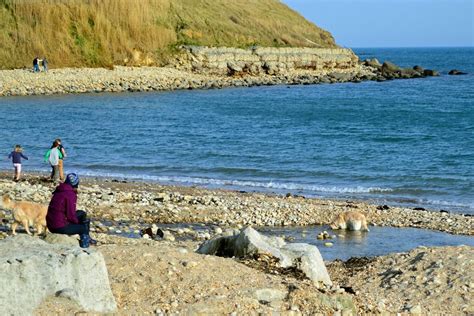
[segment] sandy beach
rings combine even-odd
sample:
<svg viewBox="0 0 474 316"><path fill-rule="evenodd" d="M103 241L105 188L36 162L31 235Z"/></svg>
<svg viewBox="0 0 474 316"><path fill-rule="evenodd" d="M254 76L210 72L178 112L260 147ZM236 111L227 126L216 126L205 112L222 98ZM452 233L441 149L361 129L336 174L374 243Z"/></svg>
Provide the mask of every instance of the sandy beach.
<svg viewBox="0 0 474 316"><path fill-rule="evenodd" d="M311 282L297 274L277 270L269 260L241 260L194 254L199 244L225 230L248 226L287 226L327 224L337 212L356 209L366 214L370 225L423 228L458 234L473 235L473 217L463 215L374 205L355 201L320 200L301 197L206 189L194 187L177 187L151 183L89 178L81 182L78 208L87 209L93 220L94 235L99 241L97 248L105 257L112 289L119 307L119 314L218 313L260 313L285 312L290 314L331 313L357 313L408 312L414 314L435 312L452 314L472 313L473 259L472 247L466 246L453 247L417 248L409 252L372 258L353 258L346 262L326 262L334 286L327 288L315 288ZM54 186L46 181L43 175L29 174L19 183L12 182L7 172L0 175L0 194L8 193L17 199L47 203ZM110 234L121 230L132 233L141 227L155 223L194 223L211 224L216 229L209 229L206 233L189 231L172 231L174 237L162 240L132 239ZM37 312L42 315L51 312L70 313L80 311L79 307L67 300L55 297L48 300ZM268 301L260 299L255 289L270 289L282 294L281 298ZM2 210L3 237L8 234L11 221L10 211ZM107 221L112 223L109 227L102 224ZM180 238L182 234L188 234L188 238Z"/></svg>

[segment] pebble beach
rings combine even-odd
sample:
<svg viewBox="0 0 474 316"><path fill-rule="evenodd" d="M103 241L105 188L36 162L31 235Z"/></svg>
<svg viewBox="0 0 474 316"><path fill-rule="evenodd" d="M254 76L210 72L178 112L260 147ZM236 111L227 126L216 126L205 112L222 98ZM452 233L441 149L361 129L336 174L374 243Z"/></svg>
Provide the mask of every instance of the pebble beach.
<svg viewBox="0 0 474 316"><path fill-rule="evenodd" d="M240 225L267 226L291 226L328 225L337 213L355 209L366 215L371 226L413 227L440 231L452 234L474 235L474 220L471 215L454 213L369 204L365 202L341 200L323 200L291 195L277 195L227 190L212 190L196 187L183 187L162 185L157 183L137 182L129 182L121 180L88 178L81 186L78 202L78 209L88 210L94 219L125 223L129 224L129 232L138 229L138 223L196 223L211 224L224 227ZM48 204L54 186L44 180L44 176L38 175L29 176L19 183L12 182L4 172L0 181L0 193L7 193L16 199ZM98 226L99 231L106 228Z"/></svg>
<svg viewBox="0 0 474 316"><path fill-rule="evenodd" d="M72 68L52 69L47 72L34 73L30 70L0 70L0 96L50 95L55 94L82 93L117 92L135 92L181 90L186 89L216 89L228 87L245 87L261 85L294 84L306 84L327 83L348 81L353 75L335 78L312 71L301 70L279 75L251 75L243 77L232 77L208 74L200 74L188 71L164 67L135 67L115 66L114 69L94 68Z"/></svg>
<svg viewBox="0 0 474 316"><path fill-rule="evenodd" d="M280 271L264 260L239 260L194 254L200 243L229 229L236 229L248 225L298 225L327 224L337 212L356 209L366 214L370 225L424 228L458 234L473 235L473 219L469 216L375 205L354 201L323 200L287 195L277 195L161 185L156 183L130 182L121 180L88 178L81 182L78 208L87 209L94 221L93 234L99 241L98 249L105 257L112 289L119 308L119 314L140 313L152 313L160 315L172 313L266 313L286 311L291 314L323 313L367 313L400 312L419 314L432 312L453 313L472 313L473 261L471 246L430 248L421 247L409 252L372 258L353 258L346 262L339 261L327 262L328 271L334 283L332 287L316 289L310 281L298 275ZM30 174L18 183L12 182L8 173L2 173L0 179L0 194L9 194L16 199L47 203L54 186L39 174ZM176 231L161 240L120 237L113 233L120 229L134 230L155 223L206 223L214 226L206 232L186 230ZM78 306L63 298L50 298L36 313L42 314L52 310L68 313L80 310ZM1 215L3 223L2 236L8 235L11 216L9 210L2 210ZM265 289L270 297L264 305L257 289ZM192 238L182 239L179 234L188 234ZM108 227L102 224L106 221L114 223Z"/></svg>

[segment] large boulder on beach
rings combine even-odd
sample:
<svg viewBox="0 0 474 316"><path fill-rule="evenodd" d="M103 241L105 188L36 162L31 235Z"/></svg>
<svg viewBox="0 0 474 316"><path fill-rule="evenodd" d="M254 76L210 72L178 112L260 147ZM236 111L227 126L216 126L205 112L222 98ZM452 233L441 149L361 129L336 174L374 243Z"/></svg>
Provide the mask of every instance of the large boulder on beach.
<svg viewBox="0 0 474 316"><path fill-rule="evenodd" d="M248 227L236 235L216 237L202 244L197 251L198 253L229 257L247 258L259 254L269 255L278 259L281 267L285 268L294 267L300 270L311 280L317 285L321 282L327 285L332 285L330 278L320 253L316 246L302 243L287 244L283 239L276 237L269 237L259 234L254 228Z"/></svg>
<svg viewBox="0 0 474 316"><path fill-rule="evenodd" d="M41 303L50 297L58 296L65 297L75 302L86 311L95 312L112 312L116 310L117 306L109 284L108 275L104 259L100 253L92 249L83 249L76 246L66 245L62 243L48 243L40 239L26 235L13 236L0 241L0 302L3 314L32 314Z"/></svg>

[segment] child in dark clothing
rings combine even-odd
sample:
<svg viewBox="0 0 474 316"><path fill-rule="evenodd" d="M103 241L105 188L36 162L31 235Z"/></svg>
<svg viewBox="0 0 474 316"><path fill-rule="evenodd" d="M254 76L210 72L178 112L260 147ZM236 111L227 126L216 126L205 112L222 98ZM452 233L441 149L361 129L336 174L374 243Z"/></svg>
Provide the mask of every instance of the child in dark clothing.
<svg viewBox="0 0 474 316"><path fill-rule="evenodd" d="M16 145L14 149L8 156L9 160L11 157L14 168L14 181L19 181L21 176L21 160L22 158L28 160L28 158L22 153L22 149L21 145Z"/></svg>

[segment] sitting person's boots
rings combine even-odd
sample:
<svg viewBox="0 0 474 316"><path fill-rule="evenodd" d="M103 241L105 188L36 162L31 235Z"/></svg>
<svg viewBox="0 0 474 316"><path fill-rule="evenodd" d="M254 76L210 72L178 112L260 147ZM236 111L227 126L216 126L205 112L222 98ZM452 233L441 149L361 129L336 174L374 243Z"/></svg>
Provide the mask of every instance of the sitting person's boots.
<svg viewBox="0 0 474 316"><path fill-rule="evenodd" d="M86 225L89 238L89 241L90 245L95 245L97 244L97 240L91 238L90 235L90 219L86 219L84 222L85 226Z"/></svg>
<svg viewBox="0 0 474 316"><path fill-rule="evenodd" d="M81 234L79 244L81 248L88 248L90 245L90 236L87 234Z"/></svg>

